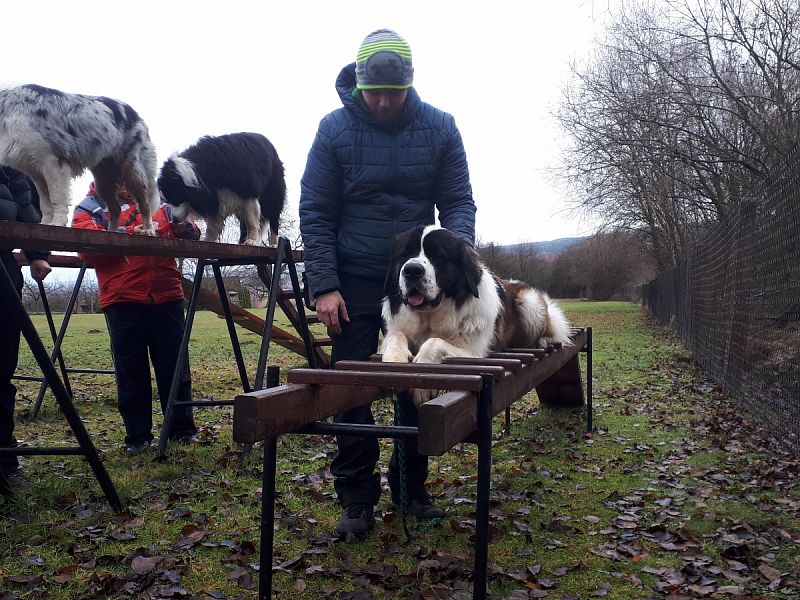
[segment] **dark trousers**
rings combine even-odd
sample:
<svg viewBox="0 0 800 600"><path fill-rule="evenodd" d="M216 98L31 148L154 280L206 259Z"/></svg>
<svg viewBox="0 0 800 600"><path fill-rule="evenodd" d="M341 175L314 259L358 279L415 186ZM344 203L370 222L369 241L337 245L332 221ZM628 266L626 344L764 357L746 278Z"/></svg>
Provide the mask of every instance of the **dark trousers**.
<svg viewBox="0 0 800 600"><path fill-rule="evenodd" d="M363 504L376 505L380 495L380 475L374 471L380 454L377 439L337 435L338 452L331 465L331 471L334 477L334 486L341 505L345 507L351 504ZM380 315L351 316L350 323L343 323L342 334L332 336L332 363L341 360L366 360L377 351L379 333L383 324ZM393 498L400 501L400 464L397 445L403 443L405 451L404 459L408 485L408 495L410 499L424 497L424 487L428 472L428 457L418 454L415 440L396 440L389 467L389 481ZM334 418L335 423L375 424L370 404L337 414ZM417 411L412 402L409 393L402 393L397 396L402 408L396 414L396 424L416 426L418 418Z"/></svg>
<svg viewBox="0 0 800 600"><path fill-rule="evenodd" d="M105 308L115 366L118 395L118 407L126 429L125 444L135 444L152 440L152 390L149 359L152 364L163 414L169 397L171 382L176 365L185 323L182 300L160 304L119 303ZM193 418L191 406L176 406L173 410L173 418L169 428L169 438L176 438L195 434L197 430ZM187 364L181 377L176 401L191 401L191 378L187 359Z"/></svg>
<svg viewBox="0 0 800 600"><path fill-rule="evenodd" d="M11 382L18 363L20 339L20 326L11 315L10 309L6 307L4 302L0 301L0 447L17 447L17 441L14 436L14 415L16 388ZM0 255L3 266L12 280L17 294L21 295L23 280L21 270L10 252L2 251ZM0 455L0 468L6 473L11 473L18 468L18 458L14 455Z"/></svg>

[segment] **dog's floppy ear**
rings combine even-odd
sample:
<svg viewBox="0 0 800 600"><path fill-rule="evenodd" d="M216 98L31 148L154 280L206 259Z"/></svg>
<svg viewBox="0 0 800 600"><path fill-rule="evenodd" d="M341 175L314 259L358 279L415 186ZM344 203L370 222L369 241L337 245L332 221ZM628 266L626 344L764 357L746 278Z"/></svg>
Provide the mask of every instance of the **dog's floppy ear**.
<svg viewBox="0 0 800 600"><path fill-rule="evenodd" d="M477 254L470 245L462 240L459 250L459 256L465 277L468 290L474 297L479 298L478 286L480 282L482 274L482 269Z"/></svg>
<svg viewBox="0 0 800 600"><path fill-rule="evenodd" d="M391 299L395 297L399 294L399 277L401 265L400 258L411 234L411 230L395 235L393 240L389 262L389 266L384 284L384 294Z"/></svg>

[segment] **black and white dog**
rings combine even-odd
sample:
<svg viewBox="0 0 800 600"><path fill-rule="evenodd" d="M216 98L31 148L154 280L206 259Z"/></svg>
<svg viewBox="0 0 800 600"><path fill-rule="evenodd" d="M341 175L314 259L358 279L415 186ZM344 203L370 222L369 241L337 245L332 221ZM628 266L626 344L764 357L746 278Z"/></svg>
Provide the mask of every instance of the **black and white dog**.
<svg viewBox="0 0 800 600"><path fill-rule="evenodd" d="M562 311L546 293L521 282L503 280L496 277L483 265L474 249L448 230L435 226L415 228L396 237L387 277L382 311L387 329L382 346L382 361L390 362L441 363L447 357L484 357L491 351L497 351L507 347L544 347L554 341L570 344L570 328ZM414 404L418 406L436 395L437 391L416 389L413 393Z"/></svg>
<svg viewBox="0 0 800 600"><path fill-rule="evenodd" d="M270 244L275 245L280 216L285 203L286 189L283 165L274 147L265 136L255 133L236 133L218 136L204 136L187 149L170 157L162 167L158 182L159 187L167 202L174 206L173 215L179 219L194 216L205 220L207 227L205 240L216 241L222 232L226 218L231 215L238 216L241 233L239 243L259 245L267 223L271 229Z"/></svg>
<svg viewBox="0 0 800 600"><path fill-rule="evenodd" d="M135 110L125 103L109 98L67 93L36 85L23 86L0 90L0 163L11 166L29 175L34 181L40 200L43 224L67 226L70 203L70 181L88 169L93 173L97 193L107 202L110 218L109 230L117 230L120 208L115 200L117 184L124 185L131 196L142 200L139 205L143 220L143 234L155 235L150 213L156 210L160 202L155 179L157 171L156 153L150 140L147 126Z"/></svg>

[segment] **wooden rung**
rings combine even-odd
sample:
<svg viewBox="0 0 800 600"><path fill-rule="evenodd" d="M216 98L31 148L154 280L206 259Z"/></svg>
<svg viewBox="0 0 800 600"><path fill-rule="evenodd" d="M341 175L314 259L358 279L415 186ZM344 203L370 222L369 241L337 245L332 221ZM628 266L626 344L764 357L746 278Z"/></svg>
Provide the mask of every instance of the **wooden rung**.
<svg viewBox="0 0 800 600"><path fill-rule="evenodd" d="M506 372L502 366L476 365L438 364L408 363L390 363L341 360L335 364L335 369L353 371L365 371L376 372L380 371L402 373L444 374L457 375L475 375L488 374L492 375L495 381L499 381L505 376Z"/></svg>
<svg viewBox="0 0 800 600"><path fill-rule="evenodd" d="M308 325L313 324L320 323L320 321L318 315L314 314L307 314L306 317L306 321Z"/></svg>
<svg viewBox="0 0 800 600"><path fill-rule="evenodd" d="M351 386L345 389L337 386L316 386L296 384L289 384L238 395L234 402L233 437L237 443L253 443L276 437L347 410L369 404L382 396L384 392L380 387L358 386Z"/></svg>
<svg viewBox="0 0 800 600"><path fill-rule="evenodd" d="M507 348L503 351L509 353L514 353L531 354L538 358L543 357L546 353L544 349L538 348Z"/></svg>
<svg viewBox="0 0 800 600"><path fill-rule="evenodd" d="M326 337L327 338L314 338L313 343L314 346L330 346L332 345L332 341L331 339Z"/></svg>
<svg viewBox="0 0 800 600"><path fill-rule="evenodd" d="M445 364L479 365L496 366L500 366L508 370L515 372L521 369L523 363L517 359L493 358L477 358L455 357L449 357L444 360Z"/></svg>
<svg viewBox="0 0 800 600"><path fill-rule="evenodd" d="M296 383L320 385L359 386L379 386L388 388L411 389L409 388L430 389L461 390L476 392L481 389L482 382L480 375L458 375L436 374L351 371L310 369L294 369L288 373L287 378L288 383Z"/></svg>
<svg viewBox="0 0 800 600"><path fill-rule="evenodd" d="M518 360L524 364L532 364L536 358L532 353L501 352L493 352L488 355L489 358L512 359Z"/></svg>

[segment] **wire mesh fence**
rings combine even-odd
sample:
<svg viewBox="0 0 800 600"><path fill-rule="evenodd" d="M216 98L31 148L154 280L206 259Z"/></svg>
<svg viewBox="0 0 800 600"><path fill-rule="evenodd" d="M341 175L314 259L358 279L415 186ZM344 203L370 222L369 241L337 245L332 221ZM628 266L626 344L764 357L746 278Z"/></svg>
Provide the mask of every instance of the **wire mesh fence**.
<svg viewBox="0 0 800 600"><path fill-rule="evenodd" d="M718 226L689 252L672 271L662 273L642 289L642 298L659 321L673 326L680 340L691 349L698 364L730 394L756 416L770 425L776 435L783 437L793 445L800 446L800 151L798 147L772 181L752 190L729 222Z"/></svg>

